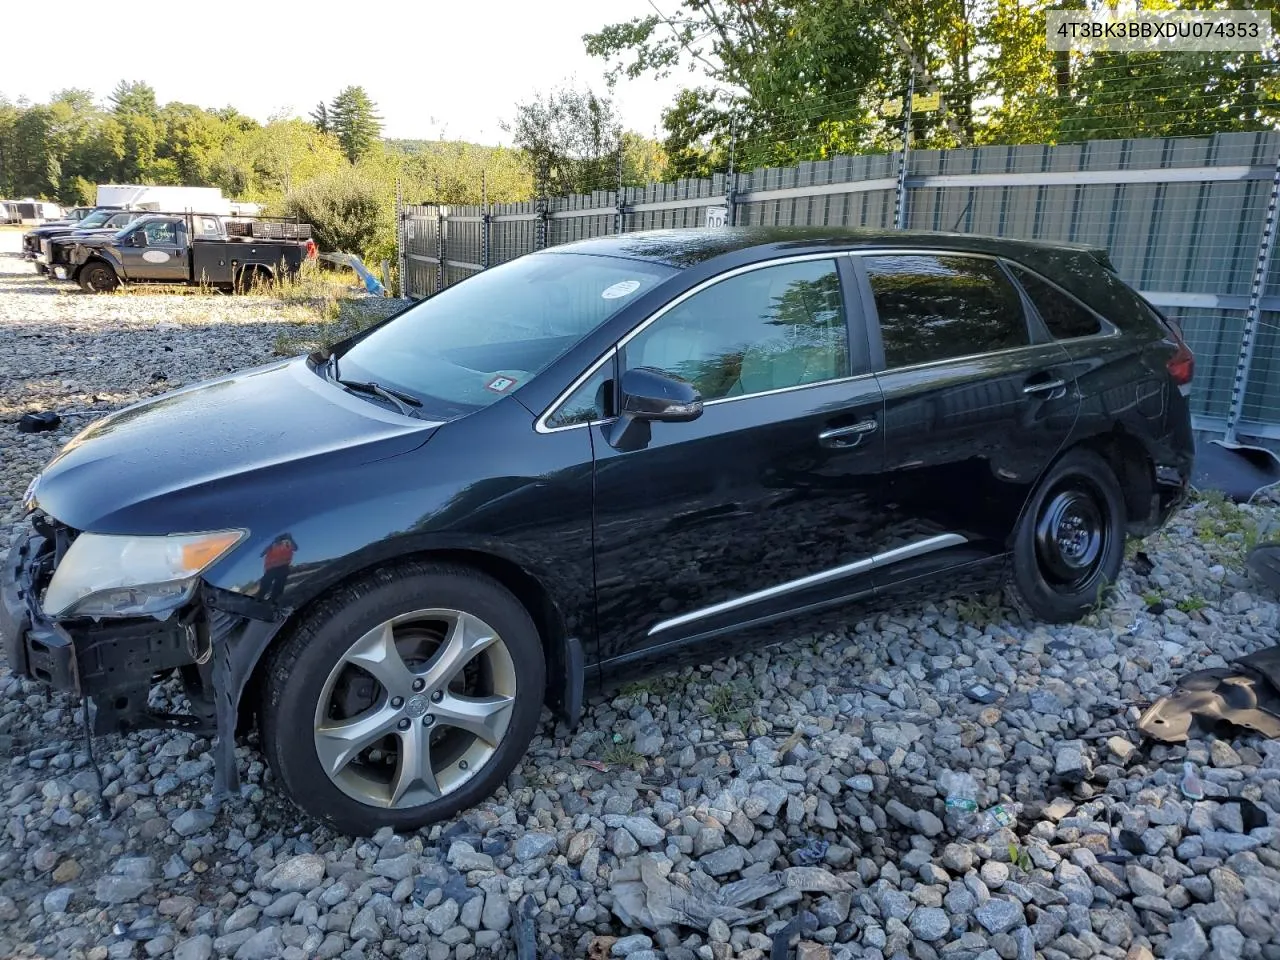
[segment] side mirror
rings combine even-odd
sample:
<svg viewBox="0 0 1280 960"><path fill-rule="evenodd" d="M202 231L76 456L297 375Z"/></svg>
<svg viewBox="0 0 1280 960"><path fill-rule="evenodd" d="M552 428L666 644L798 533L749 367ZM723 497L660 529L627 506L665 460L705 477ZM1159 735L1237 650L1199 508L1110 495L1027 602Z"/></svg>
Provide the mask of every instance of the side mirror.
<svg viewBox="0 0 1280 960"><path fill-rule="evenodd" d="M133 247L145 247L147 244L147 238L145 232L140 230L130 235L129 245Z"/></svg>
<svg viewBox="0 0 1280 960"><path fill-rule="evenodd" d="M645 421L687 422L697 419L703 412L702 398L696 387L688 381L653 367L639 367L624 371L621 380L621 412L624 417Z"/></svg>

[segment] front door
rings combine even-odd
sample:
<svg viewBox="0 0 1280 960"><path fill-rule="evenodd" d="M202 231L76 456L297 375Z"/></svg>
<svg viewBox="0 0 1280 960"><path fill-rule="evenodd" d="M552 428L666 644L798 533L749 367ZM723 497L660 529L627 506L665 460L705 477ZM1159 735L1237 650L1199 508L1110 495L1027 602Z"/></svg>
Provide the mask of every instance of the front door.
<svg viewBox="0 0 1280 960"><path fill-rule="evenodd" d="M177 220L151 220L145 222L134 231L130 239L141 237L144 242L140 246L130 243L123 246L121 252L127 277L133 279L168 282L179 282L187 280L185 230Z"/></svg>
<svg viewBox="0 0 1280 960"><path fill-rule="evenodd" d="M871 560L880 542L881 394L867 367L867 344L859 310L847 324L845 291L853 288L847 258L822 256L754 266L703 287L665 311L620 346L616 360L619 368L654 367L695 383L705 400L703 414L691 423L650 423L647 443L624 450L611 445L612 423L591 426L596 472L595 542L599 652L606 672L637 660L672 664L679 656L707 656L706 641L813 606L871 591Z"/></svg>
<svg viewBox="0 0 1280 960"><path fill-rule="evenodd" d="M1020 294L996 259L947 253L888 253L854 258L879 322L872 326L879 381L885 400L885 517L909 541L927 540L942 547L880 567L877 580L886 586L1003 554L1022 508L1043 471L1062 448L1078 417L1080 399L1069 354L1030 323Z"/></svg>

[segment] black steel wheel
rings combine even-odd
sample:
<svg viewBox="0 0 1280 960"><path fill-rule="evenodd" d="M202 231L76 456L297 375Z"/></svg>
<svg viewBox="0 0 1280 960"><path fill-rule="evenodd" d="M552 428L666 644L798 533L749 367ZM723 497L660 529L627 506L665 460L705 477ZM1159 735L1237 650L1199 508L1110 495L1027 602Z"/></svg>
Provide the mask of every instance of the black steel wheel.
<svg viewBox="0 0 1280 960"><path fill-rule="evenodd" d="M79 276L79 283L83 291L90 293L98 293L114 291L119 285L119 279L110 265L99 261L87 263L81 270Z"/></svg>
<svg viewBox="0 0 1280 960"><path fill-rule="evenodd" d="M1013 539L1013 567L1010 593L1016 606L1027 616L1052 622L1066 622L1078 619L1098 604L1106 588L1116 579L1123 559L1126 519L1123 495L1113 471L1102 457L1087 449L1068 450L1049 470L1025 508Z"/></svg>

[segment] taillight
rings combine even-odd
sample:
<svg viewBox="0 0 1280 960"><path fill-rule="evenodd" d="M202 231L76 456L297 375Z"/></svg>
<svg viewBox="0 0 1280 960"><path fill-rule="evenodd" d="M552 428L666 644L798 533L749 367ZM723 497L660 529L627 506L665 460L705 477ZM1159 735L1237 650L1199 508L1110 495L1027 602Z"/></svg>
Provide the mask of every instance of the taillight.
<svg viewBox="0 0 1280 960"><path fill-rule="evenodd" d="M1172 334L1177 348L1174 354L1167 362L1167 368L1172 379L1177 386L1182 387L1190 384L1194 376L1195 360L1194 355L1185 342L1180 326L1175 321L1165 320Z"/></svg>

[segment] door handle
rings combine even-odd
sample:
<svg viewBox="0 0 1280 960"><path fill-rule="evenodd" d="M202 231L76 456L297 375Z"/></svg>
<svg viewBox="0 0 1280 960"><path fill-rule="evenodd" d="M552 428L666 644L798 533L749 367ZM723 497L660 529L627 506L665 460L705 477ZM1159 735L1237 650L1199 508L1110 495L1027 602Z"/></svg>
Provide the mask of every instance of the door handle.
<svg viewBox="0 0 1280 960"><path fill-rule="evenodd" d="M822 446L834 448L847 448L855 446L860 442L864 436L878 429L878 422L874 420L867 420L848 426L829 429L819 434L819 441Z"/></svg>
<svg viewBox="0 0 1280 960"><path fill-rule="evenodd" d="M1038 393L1051 392L1066 386L1066 381L1062 379L1053 379L1024 385L1023 390L1023 394L1034 394Z"/></svg>

